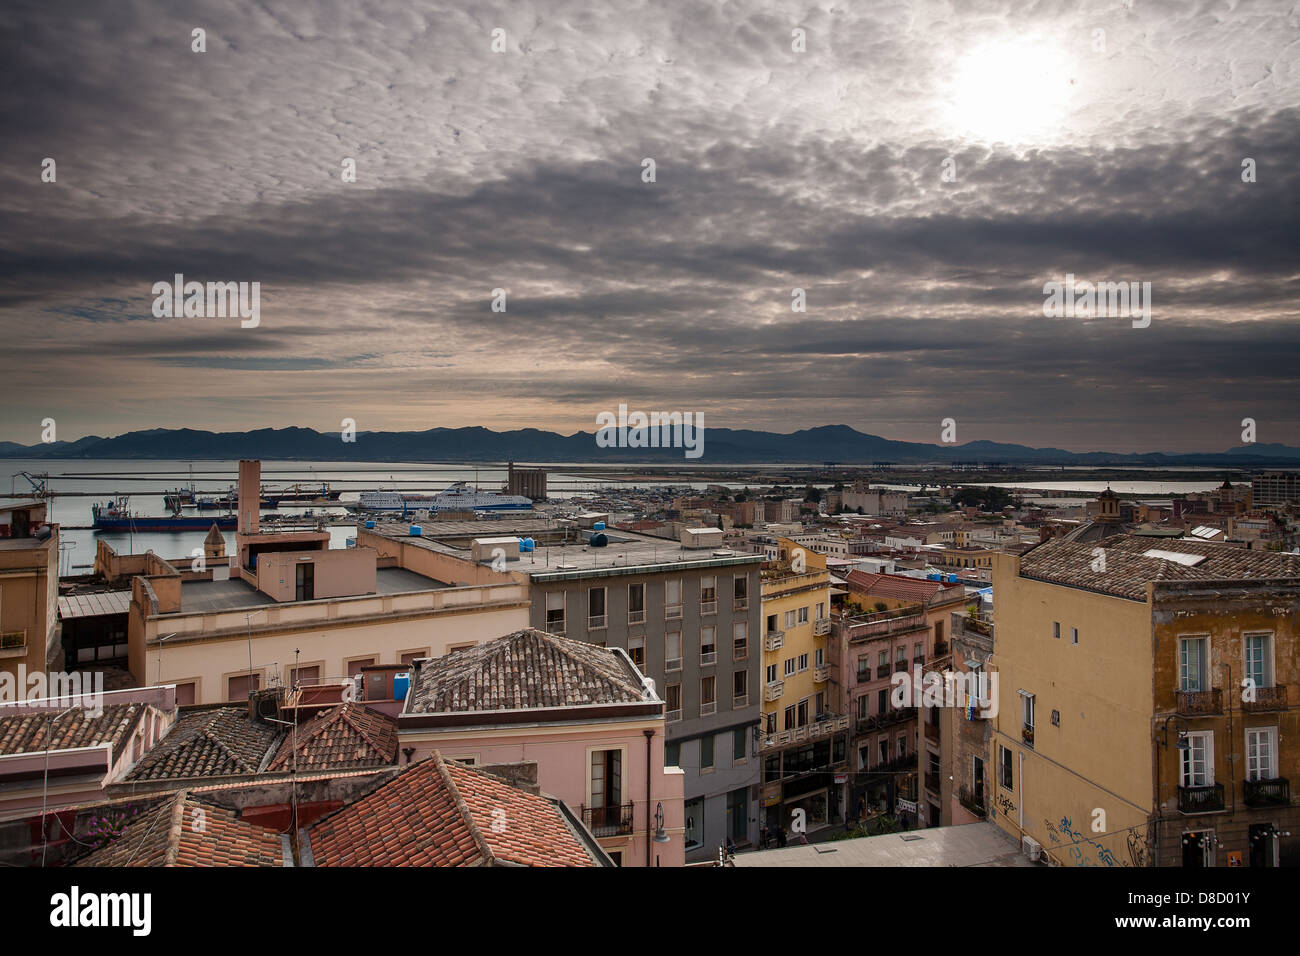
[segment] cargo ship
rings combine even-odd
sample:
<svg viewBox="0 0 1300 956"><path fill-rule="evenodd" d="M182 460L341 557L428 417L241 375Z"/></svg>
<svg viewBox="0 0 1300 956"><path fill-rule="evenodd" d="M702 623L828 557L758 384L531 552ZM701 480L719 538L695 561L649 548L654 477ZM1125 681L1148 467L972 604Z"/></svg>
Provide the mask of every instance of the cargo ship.
<svg viewBox="0 0 1300 956"><path fill-rule="evenodd" d="M220 530L234 530L237 525L237 516L233 514L214 516L185 516L176 511L166 516L148 516L135 514L127 506L127 497L121 496L104 504L94 503L91 508L94 528L101 531L125 531L130 532L207 530L215 523Z"/></svg>
<svg viewBox="0 0 1300 956"><path fill-rule="evenodd" d="M434 513L444 510L455 511L527 511L533 508L533 501L526 496L508 495L472 489L467 482L457 482L436 495L409 493L394 491L374 491L362 492L356 505L352 506L354 510L376 512L407 512L417 510L427 510Z"/></svg>

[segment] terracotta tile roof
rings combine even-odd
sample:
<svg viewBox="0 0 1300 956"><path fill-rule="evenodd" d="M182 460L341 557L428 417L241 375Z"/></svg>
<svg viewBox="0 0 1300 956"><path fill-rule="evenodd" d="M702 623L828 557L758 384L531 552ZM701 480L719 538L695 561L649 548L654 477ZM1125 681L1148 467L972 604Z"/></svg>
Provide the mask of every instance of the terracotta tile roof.
<svg viewBox="0 0 1300 956"><path fill-rule="evenodd" d="M609 650L528 627L485 644L436 659L421 661L416 671L404 713L449 713L645 702L640 675L624 657Z"/></svg>
<svg viewBox="0 0 1300 956"><path fill-rule="evenodd" d="M316 866L476 866L512 864L534 866L593 866L597 863L551 799L518 790L497 777L441 757L436 751L429 759L406 766L396 778L357 801L321 819L308 830L311 848Z"/></svg>
<svg viewBox="0 0 1300 956"><path fill-rule="evenodd" d="M111 743L115 757L127 743L147 707L139 703L104 705L99 717L79 708L61 714L57 711L49 712L6 713L4 708L0 708L0 754L7 755L41 751L88 747Z"/></svg>
<svg viewBox="0 0 1300 956"><path fill-rule="evenodd" d="M180 791L151 803L127 821L116 838L76 861L75 866L109 867L234 866L282 866L284 857L280 835L272 830L242 821L235 811L196 798L187 791Z"/></svg>
<svg viewBox="0 0 1300 956"><path fill-rule="evenodd" d="M275 726L251 720L244 706L224 706L216 708L184 709L166 736L147 752L127 776L127 780L153 780L257 773L278 741L281 730Z"/></svg>
<svg viewBox="0 0 1300 956"><path fill-rule="evenodd" d="M359 704L349 703L329 709L297 728L297 771L385 766L395 763L398 745L396 723L392 718ZM294 766L294 734L289 730L267 769L272 772L287 770Z"/></svg>
<svg viewBox="0 0 1300 956"><path fill-rule="evenodd" d="M926 604L931 603L940 592L955 590L957 594L965 594L960 585L946 585L941 582L885 573L871 573L854 569L847 577L846 583L851 590L873 597L903 600ZM946 599L952 595L943 593L942 598Z"/></svg>
<svg viewBox="0 0 1300 956"><path fill-rule="evenodd" d="M1020 573L1022 577L1091 590L1139 601L1146 600L1146 582L1240 580L1275 578L1300 578L1300 555L1246 549L1194 539L1161 539L1120 533L1100 541L1071 541L1064 538L1051 539L1028 552L1021 558ZM1153 550L1204 558L1191 565L1156 556L1146 556ZM1103 565L1094 553L1098 548L1105 560Z"/></svg>

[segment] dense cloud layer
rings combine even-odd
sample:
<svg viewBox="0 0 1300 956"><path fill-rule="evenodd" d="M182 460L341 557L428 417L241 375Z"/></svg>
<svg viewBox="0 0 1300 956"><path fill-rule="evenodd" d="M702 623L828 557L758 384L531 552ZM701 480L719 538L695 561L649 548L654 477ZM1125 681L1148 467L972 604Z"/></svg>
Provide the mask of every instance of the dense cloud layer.
<svg viewBox="0 0 1300 956"><path fill-rule="evenodd" d="M1110 450L1218 450L1239 444L1242 417L1260 422L1259 440L1300 444L1296 386L1300 113L1295 10L1287 4L1100 4L1085 13L1068 3L852 4L666 2L581 4L213 3L185 11L160 3L16 3L0 54L0 318L4 440L36 441L42 417L56 417L62 439L155 426L223 429L292 424L394 429L466 424L590 431L598 411L618 406L702 411L715 424L789 430L837 421L892 438L936 442L942 417L958 419L961 437ZM1124 318L1045 319L1042 283L1064 277L1152 283L1153 323L1139 330ZM261 320L153 318L153 282L186 279L261 282ZM40 182L42 158L57 160L57 183ZM792 288L806 289L807 313L791 312ZM207 53L191 52L193 28L207 30ZM507 289L507 312L490 310L493 289ZM793 28L806 30L806 53L791 50ZM1243 158L1256 161L1257 182L1242 182ZM506 52L491 51L493 28L505 29ZM642 182L643 158L656 160L656 182ZM341 181L346 157L356 159L357 182Z"/></svg>

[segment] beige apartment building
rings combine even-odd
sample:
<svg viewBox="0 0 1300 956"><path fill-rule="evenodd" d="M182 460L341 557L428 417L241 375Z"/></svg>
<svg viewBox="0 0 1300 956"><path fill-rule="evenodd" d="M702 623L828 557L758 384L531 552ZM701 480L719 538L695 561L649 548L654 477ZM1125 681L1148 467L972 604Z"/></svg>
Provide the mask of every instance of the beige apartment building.
<svg viewBox="0 0 1300 956"><path fill-rule="evenodd" d="M63 668L63 654L58 639L57 615L59 534L57 524L47 523L47 504L41 502L0 507L0 670L8 673L16 683L19 674L33 675Z"/></svg>

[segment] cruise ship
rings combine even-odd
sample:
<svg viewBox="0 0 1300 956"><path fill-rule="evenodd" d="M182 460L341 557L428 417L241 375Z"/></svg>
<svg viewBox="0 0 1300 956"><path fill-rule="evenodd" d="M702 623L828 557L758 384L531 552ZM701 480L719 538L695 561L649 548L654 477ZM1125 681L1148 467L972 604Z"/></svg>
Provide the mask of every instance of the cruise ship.
<svg viewBox="0 0 1300 956"><path fill-rule="evenodd" d="M493 492L473 490L466 482L457 482L437 495L406 493L395 491L372 491L362 492L355 508L362 511L387 512L425 510L432 512L447 510L502 511L532 510L533 502L528 497L515 495L504 495Z"/></svg>

